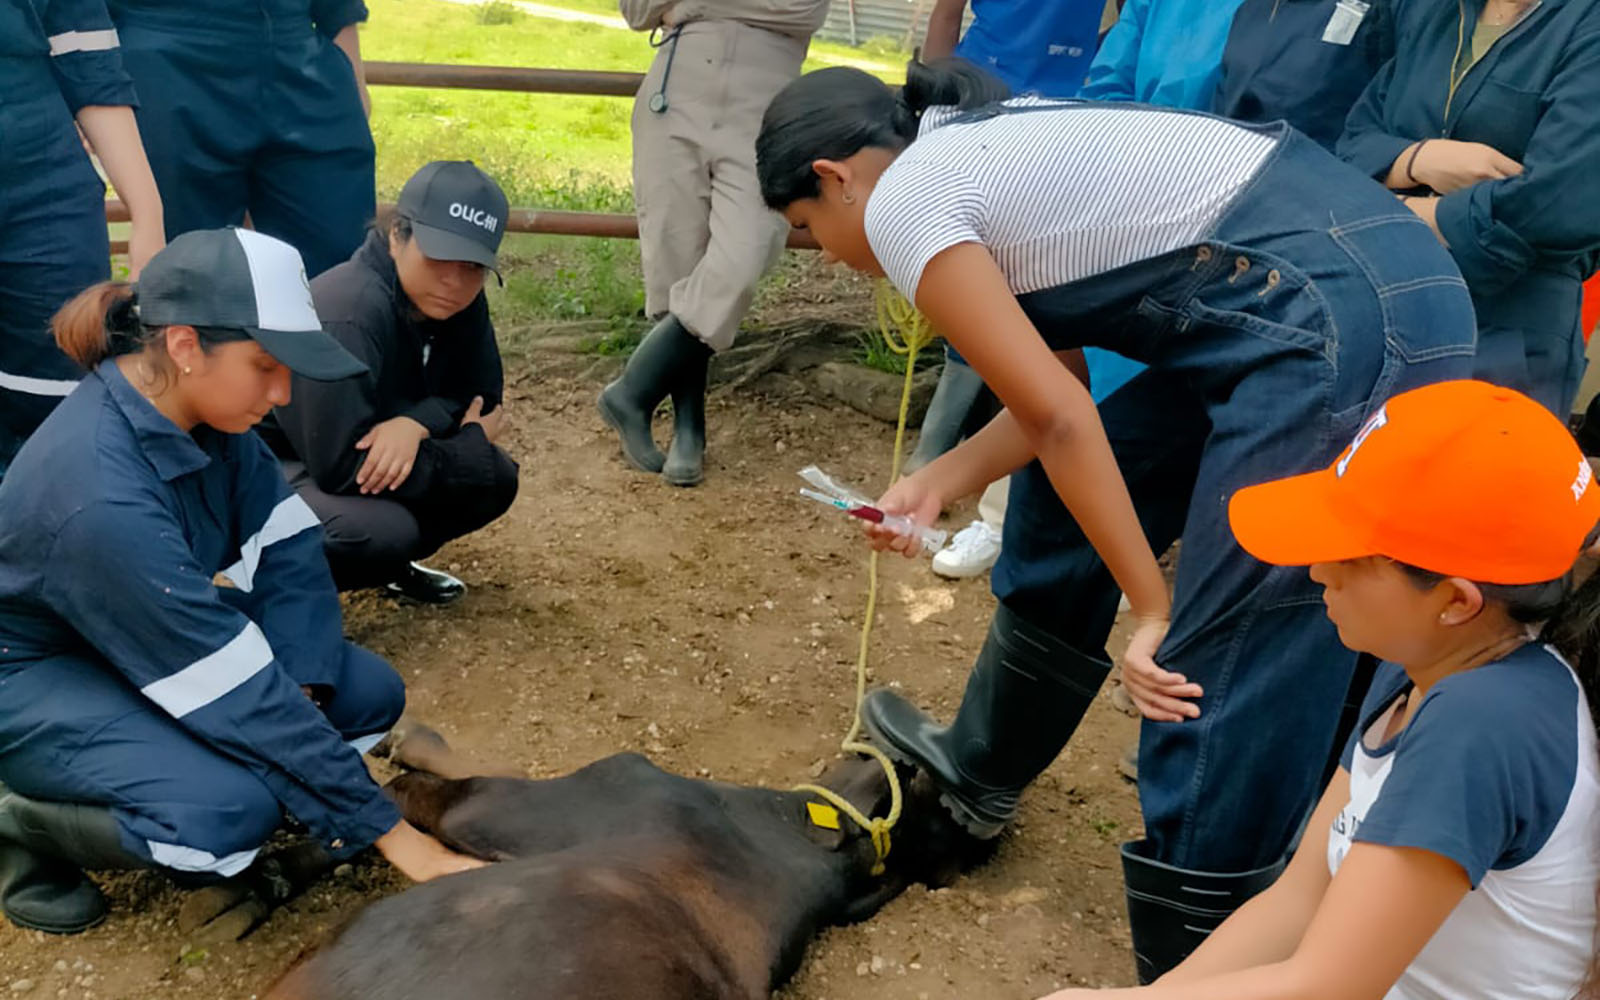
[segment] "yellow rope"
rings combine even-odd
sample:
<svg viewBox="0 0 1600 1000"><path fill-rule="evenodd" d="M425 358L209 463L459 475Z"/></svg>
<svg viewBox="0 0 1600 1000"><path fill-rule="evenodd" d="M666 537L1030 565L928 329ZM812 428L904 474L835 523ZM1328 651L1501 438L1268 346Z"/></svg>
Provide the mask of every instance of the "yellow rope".
<svg viewBox="0 0 1600 1000"><path fill-rule="evenodd" d="M902 790L894 764L882 750L860 740L862 704L865 696L871 635L877 601L879 552L869 554L867 603L858 648L855 707L852 724L840 747L842 752L866 755L878 760L888 779L891 797L890 811L885 818L871 818L834 791L815 784L800 784L795 790L815 794L843 813L870 835L878 859L871 874L882 875L891 846L891 831L900 819L903 801ZM936 339L925 317L887 282L880 282L874 292L879 330L891 352L905 357L905 371L889 479L891 486L899 474L917 356L920 350Z"/></svg>

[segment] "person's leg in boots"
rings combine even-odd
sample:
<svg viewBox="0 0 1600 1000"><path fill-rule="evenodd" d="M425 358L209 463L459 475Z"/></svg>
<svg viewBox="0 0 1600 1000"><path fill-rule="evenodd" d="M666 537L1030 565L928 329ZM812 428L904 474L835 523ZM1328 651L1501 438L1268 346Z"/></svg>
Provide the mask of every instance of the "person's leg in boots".
<svg viewBox="0 0 1600 1000"><path fill-rule="evenodd" d="M1014 815L1021 791L1053 760L1071 736L1110 668L1103 649L1116 614L1119 593L1107 570L1060 501L1038 461L1013 474L1000 557L990 581L1000 603L954 722L942 727L895 692L875 690L864 704L863 721L875 740L899 758L922 767L939 786L952 813L978 836L994 836ZM1101 415L1150 543L1159 550L1175 538L1182 523L1206 422L1198 402L1161 372L1148 372L1106 403Z"/></svg>
<svg viewBox="0 0 1600 1000"><path fill-rule="evenodd" d="M0 763L0 908L14 924L55 933L75 933L98 923L105 916L105 900L84 871L154 867L193 877L233 877L248 868L282 819L282 808L266 786L246 768L206 747L101 663L70 657L35 663L6 680L8 708L0 717L0 739L8 748ZM74 746L69 768L61 765L66 746Z"/></svg>
<svg viewBox="0 0 1600 1000"><path fill-rule="evenodd" d="M663 478L671 485L692 486L703 482L706 441L705 402L707 369L712 355L732 346L760 279L781 252L789 229L787 222L763 204L749 151L731 136L726 139L728 147L711 163L710 238L704 254L691 273L670 290L671 311L696 340L681 347L681 364L669 389L674 411L673 436L663 467Z"/></svg>

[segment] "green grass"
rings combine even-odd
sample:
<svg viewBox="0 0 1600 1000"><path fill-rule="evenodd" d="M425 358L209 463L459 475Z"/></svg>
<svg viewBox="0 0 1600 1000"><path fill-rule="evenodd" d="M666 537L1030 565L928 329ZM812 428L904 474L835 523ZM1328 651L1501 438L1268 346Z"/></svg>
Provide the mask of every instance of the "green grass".
<svg viewBox="0 0 1600 1000"><path fill-rule="evenodd" d="M406 179L422 164L437 159L471 159L496 178L515 207L617 212L632 212L630 99L620 98L373 86L372 128L378 152L377 179L380 200L393 200ZM562 21L530 15L503 0L464 5L432 0L368 0L370 19L362 30L363 57L375 60L644 72L655 54L641 33L589 23ZM491 304L503 333L526 323L583 320L605 327L592 344L598 353L625 353L638 338L643 302L638 246L634 241L512 235L503 250L507 286L491 289ZM858 64L890 80L898 78L905 56L890 44L874 43L870 52L817 41L805 69L840 63ZM550 5L617 17L615 0L556 0Z"/></svg>

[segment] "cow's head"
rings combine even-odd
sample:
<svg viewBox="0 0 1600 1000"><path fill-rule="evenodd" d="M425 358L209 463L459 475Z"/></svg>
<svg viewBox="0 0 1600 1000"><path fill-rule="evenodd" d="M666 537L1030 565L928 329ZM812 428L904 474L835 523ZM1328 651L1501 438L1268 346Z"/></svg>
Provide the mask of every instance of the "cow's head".
<svg viewBox="0 0 1600 1000"><path fill-rule="evenodd" d="M997 840L978 840L959 825L939 800L939 791L923 773L903 766L897 769L903 795L902 813L891 834L891 849L882 875L867 875L877 858L868 833L846 818L841 817L842 830L830 835L814 834L835 849L859 859L862 878L857 878L845 916L846 921L865 919L911 884L920 883L939 888L992 856ZM851 757L837 762L818 783L839 793L870 817L887 816L891 802L890 786L880 764L871 758Z"/></svg>

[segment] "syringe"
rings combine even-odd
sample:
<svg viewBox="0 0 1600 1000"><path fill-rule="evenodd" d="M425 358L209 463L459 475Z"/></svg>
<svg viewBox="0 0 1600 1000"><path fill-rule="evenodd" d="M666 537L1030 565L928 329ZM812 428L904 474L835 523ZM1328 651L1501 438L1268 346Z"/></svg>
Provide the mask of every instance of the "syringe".
<svg viewBox="0 0 1600 1000"><path fill-rule="evenodd" d="M799 493L803 496L833 507L857 518L880 525L898 534L917 539L927 552L937 552L944 546L948 536L946 531L920 525L904 515L889 514L872 505L839 498L805 488L800 488Z"/></svg>

